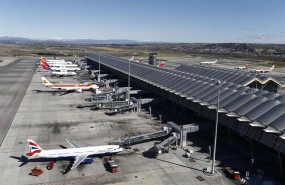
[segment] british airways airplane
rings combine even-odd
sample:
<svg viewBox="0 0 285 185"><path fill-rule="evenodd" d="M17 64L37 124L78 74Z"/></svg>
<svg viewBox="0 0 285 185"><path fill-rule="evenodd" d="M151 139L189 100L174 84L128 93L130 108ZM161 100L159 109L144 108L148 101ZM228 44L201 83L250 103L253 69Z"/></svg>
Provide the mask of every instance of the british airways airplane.
<svg viewBox="0 0 285 185"><path fill-rule="evenodd" d="M74 162L71 167L71 170L75 168L81 163L85 163L90 164L94 161L92 157L114 154L115 154L120 152L124 150L118 145L108 145L96 146L84 147L80 147L72 142L72 141L66 139L66 141L70 144L71 148L63 149L47 150L43 150L36 142L31 139L27 139L30 150L30 152L26 154L30 159L40 158L51 159L67 159L74 158Z"/></svg>

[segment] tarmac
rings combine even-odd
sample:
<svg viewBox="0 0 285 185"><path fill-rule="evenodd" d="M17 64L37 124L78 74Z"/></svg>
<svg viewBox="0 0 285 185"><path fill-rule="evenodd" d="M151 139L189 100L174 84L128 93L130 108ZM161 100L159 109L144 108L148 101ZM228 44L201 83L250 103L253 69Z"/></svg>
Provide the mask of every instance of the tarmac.
<svg viewBox="0 0 285 185"><path fill-rule="evenodd" d="M255 68L270 68L266 62L260 62L251 60L241 59L222 58L222 59L219 58L214 66L217 67L225 68L230 69L234 69L237 67L242 67L246 65L247 64L249 65L249 69L244 71L249 72ZM200 62L213 61L217 58L211 58L211 59L193 55L189 55L185 57L168 57L162 58L167 60L165 63L165 67L168 68L173 69L181 65L190 65L194 64L199 65L207 65L205 64L200 64ZM285 81L284 72L285 74L285 67L275 67L273 70L268 73L265 73L265 74L274 78L280 81ZM268 67L263 67L266 66Z"/></svg>
<svg viewBox="0 0 285 185"><path fill-rule="evenodd" d="M6 133L9 128L21 102L29 85L34 73L36 66L35 60L30 60L24 59L24 60L13 58L6 58L0 65L0 82L1 86L0 91L0 116L1 120L0 125L0 146Z"/></svg>
<svg viewBox="0 0 285 185"><path fill-rule="evenodd" d="M188 149L193 150L193 161L183 157L184 151L183 149L172 150L168 153L160 155L156 158L148 158L143 153L155 145L153 141L132 146L132 149L127 149L115 156L115 160L119 166L119 173L110 173L105 167L101 158L96 158L93 164L82 164L73 170L64 175L61 173L70 163L70 161L57 161L53 170L47 171L46 166L49 161L41 160L29 160L24 156L28 151L27 139L33 139L44 149L57 149L65 147L69 147L64 139L69 139L80 146L100 145L104 145L115 138L125 136L129 133L136 133L149 132L160 129L159 121L155 117L147 116L147 112L137 113L133 112L129 112L112 116L107 116L103 110L93 111L89 109L78 109L76 106L83 103L85 97L91 95L91 92L76 93L69 93L64 95L60 92L48 89L42 85L40 77L43 74L35 73L29 68L27 72L23 73L22 78L11 79L10 83L17 82L23 85L29 82L29 75L33 76L32 80L26 92L23 88L24 96L23 100L16 100L21 104L19 108L15 107L10 110L17 112L3 142L0 149L0 184L104 184L184 184L203 185L214 184L218 185L223 184L234 184L238 183L230 180L220 173L220 168L217 168L218 173L214 176L210 176L203 172L203 169L211 165L207 153L203 151L196 145L188 145ZM32 61L23 60L24 66L16 70L8 66L5 70L6 76L15 77L15 73L19 74L20 69L27 68L25 65L31 65ZM31 171L36 166L44 170L44 173L38 177L28 175ZM72 78L66 78L62 79L50 79L51 82L68 81L77 81ZM0 95L2 101L2 97L6 97L9 92L3 91ZM8 80L3 88L9 87ZM11 92L17 91L18 85ZM10 106L6 106L1 109L6 109Z"/></svg>

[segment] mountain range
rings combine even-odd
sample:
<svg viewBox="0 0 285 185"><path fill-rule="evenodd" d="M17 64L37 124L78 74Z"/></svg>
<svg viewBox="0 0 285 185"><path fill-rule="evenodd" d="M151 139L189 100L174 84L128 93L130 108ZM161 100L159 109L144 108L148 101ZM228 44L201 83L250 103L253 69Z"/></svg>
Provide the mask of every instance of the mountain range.
<svg viewBox="0 0 285 185"><path fill-rule="evenodd" d="M13 37L3 36L5 37L0 37L0 43L10 43L29 44L135 44L154 43L159 43L157 42L149 42L132 40L118 39L101 40L97 39L34 39L18 37Z"/></svg>

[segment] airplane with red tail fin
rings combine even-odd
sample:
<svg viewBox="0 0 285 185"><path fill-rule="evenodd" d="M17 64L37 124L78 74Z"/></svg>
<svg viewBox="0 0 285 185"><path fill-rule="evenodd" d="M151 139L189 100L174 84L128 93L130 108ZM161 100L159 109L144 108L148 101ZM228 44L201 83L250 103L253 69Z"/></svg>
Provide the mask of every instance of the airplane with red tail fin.
<svg viewBox="0 0 285 185"><path fill-rule="evenodd" d="M84 84L60 84L62 83L54 84L50 83L45 77L41 77L42 81L44 86L54 89L62 90L67 91L74 91L80 93L84 90L96 90L96 92L100 93L99 88L100 87L94 84L88 84L90 83Z"/></svg>
<svg viewBox="0 0 285 185"><path fill-rule="evenodd" d="M26 154L29 158L30 159L42 158L45 159L74 159L74 161L71 166L70 170L74 169L75 168L82 163L86 163L90 164L94 162L94 157L108 155L115 154L120 152L123 151L123 147L122 149L119 145L103 145L99 146L81 147L71 141L66 139L66 140L70 145L71 147L66 149L62 149L44 150L34 141L32 139L28 139L27 141L29 146L30 151Z"/></svg>

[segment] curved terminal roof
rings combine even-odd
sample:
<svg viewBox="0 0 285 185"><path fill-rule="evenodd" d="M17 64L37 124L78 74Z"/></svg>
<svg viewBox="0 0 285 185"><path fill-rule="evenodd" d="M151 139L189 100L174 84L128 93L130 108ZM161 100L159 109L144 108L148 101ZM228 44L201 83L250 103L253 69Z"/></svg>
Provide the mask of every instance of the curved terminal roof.
<svg viewBox="0 0 285 185"><path fill-rule="evenodd" d="M255 80L263 84L270 80L280 83L268 76L251 73L247 73L235 70L224 69L220 69L216 67L207 67L200 65L187 66L183 65L173 70L152 66L145 64L126 60L101 54L100 61L103 66L120 72L126 75L128 74L129 64L131 77L144 82L168 92L174 96L178 96L186 101L203 106L207 109L217 109L218 90L217 79L221 80L219 102L220 107L219 112L226 113L227 116L236 118L238 121L243 122L255 127L261 127L268 132L277 133L281 136L285 131L285 122L282 122L281 118L285 119L285 97L263 90L255 89L245 86ZM98 63L98 54L91 54L87 58Z"/></svg>
<svg viewBox="0 0 285 185"><path fill-rule="evenodd" d="M251 73L237 70L220 68L212 66L198 65L182 65L178 67L175 70L193 75L199 75L210 78L218 79L222 81L229 82L236 84L240 84L241 85L246 86L254 82L258 82L263 85L269 82L270 81L272 81L284 88L284 84L273 78L263 74Z"/></svg>

